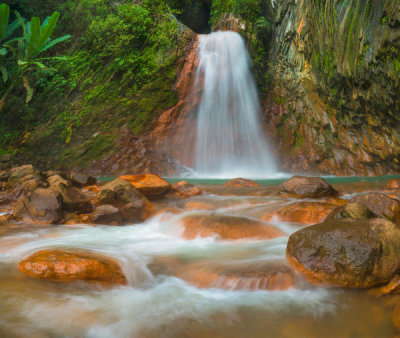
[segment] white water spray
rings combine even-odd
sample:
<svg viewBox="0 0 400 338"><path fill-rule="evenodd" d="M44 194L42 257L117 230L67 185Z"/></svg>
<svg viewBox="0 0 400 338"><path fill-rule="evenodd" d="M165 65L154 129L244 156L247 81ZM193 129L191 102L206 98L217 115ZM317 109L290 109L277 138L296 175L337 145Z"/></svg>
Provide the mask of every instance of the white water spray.
<svg viewBox="0 0 400 338"><path fill-rule="evenodd" d="M261 126L261 120L259 115L260 107L256 86L250 70L251 61L248 54L243 40L240 35L234 32L227 31L214 33L200 36L199 41L200 61L196 77L196 86L204 88L198 110L197 119L197 138L195 158L195 169L196 175L207 177L240 177L261 178L273 176L277 171L277 166L268 145Z"/></svg>

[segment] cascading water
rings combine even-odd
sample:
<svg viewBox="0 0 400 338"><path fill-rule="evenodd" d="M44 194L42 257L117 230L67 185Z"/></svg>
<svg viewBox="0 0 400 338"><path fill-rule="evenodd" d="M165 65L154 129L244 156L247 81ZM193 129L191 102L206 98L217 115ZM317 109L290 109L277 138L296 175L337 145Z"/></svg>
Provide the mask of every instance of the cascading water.
<svg viewBox="0 0 400 338"><path fill-rule="evenodd" d="M208 177L243 177L262 178L274 175L277 171L277 166L269 147L261 126L261 120L259 115L260 107L256 86L250 70L251 61L242 38L238 33L228 31L199 36L199 54L200 61L196 76L196 88L202 87L203 91L197 114L197 138L194 168L196 175Z"/></svg>

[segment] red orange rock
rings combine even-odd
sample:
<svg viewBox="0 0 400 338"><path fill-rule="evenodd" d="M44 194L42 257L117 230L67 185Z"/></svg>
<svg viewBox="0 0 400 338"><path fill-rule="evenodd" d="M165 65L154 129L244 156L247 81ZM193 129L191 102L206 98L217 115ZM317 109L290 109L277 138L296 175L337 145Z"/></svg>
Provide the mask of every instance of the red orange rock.
<svg viewBox="0 0 400 338"><path fill-rule="evenodd" d="M91 253L83 252L71 252L59 250L43 250L33 254L22 261L18 264L18 269L27 276L37 279L44 279L56 282L69 282L78 280L93 281L115 284L126 284L126 280L118 263L110 258Z"/></svg>
<svg viewBox="0 0 400 338"><path fill-rule="evenodd" d="M119 179L125 180L132 184L136 188L143 193L146 197L151 198L158 198L164 195L170 191L171 187L169 183L157 175L153 174L139 174L137 175L125 175L120 177Z"/></svg>
<svg viewBox="0 0 400 338"><path fill-rule="evenodd" d="M252 187L259 186L260 184L250 180L242 178L235 178L231 180L226 182L224 185L224 186L231 187Z"/></svg>
<svg viewBox="0 0 400 338"><path fill-rule="evenodd" d="M296 202L284 206L280 209L268 213L263 216L262 220L266 221L270 221L272 218L277 216L281 221L288 222L298 223L304 225L309 225L319 223L323 221L337 206L332 204L320 202Z"/></svg>
<svg viewBox="0 0 400 338"><path fill-rule="evenodd" d="M172 186L172 192L176 195L183 198L188 198L193 196L200 195L202 194L202 190L197 187L194 185L185 181L181 181L176 183Z"/></svg>
<svg viewBox="0 0 400 338"><path fill-rule="evenodd" d="M243 217L208 215L197 215L195 216L188 216L182 219L182 223L184 227L183 237L187 239L193 239L197 237L205 237L218 235L222 240L233 240L254 238L255 239L269 239L285 235L280 230L272 226L266 225L261 222Z"/></svg>
<svg viewBox="0 0 400 338"><path fill-rule="evenodd" d="M390 189L396 189L400 188L400 179L392 179L388 181L386 187Z"/></svg>
<svg viewBox="0 0 400 338"><path fill-rule="evenodd" d="M244 266L238 265L203 265L195 264L184 268L178 273L178 277L200 288L218 288L232 290L245 290L249 291L262 290L286 290L295 287L295 276L293 270L286 266L268 262L261 264L252 264Z"/></svg>

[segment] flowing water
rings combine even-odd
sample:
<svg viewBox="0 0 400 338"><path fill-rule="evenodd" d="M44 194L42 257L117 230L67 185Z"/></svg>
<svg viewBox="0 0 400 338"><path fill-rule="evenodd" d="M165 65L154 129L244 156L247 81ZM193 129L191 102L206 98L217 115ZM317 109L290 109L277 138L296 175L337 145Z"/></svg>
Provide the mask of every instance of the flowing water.
<svg viewBox="0 0 400 338"><path fill-rule="evenodd" d="M199 36L199 64L196 76L196 87L203 88L202 95L197 114L197 139L195 157L194 176L199 177L238 177L259 178L273 176L277 171L277 166L269 147L261 125L259 100L255 83L251 71L251 61L242 38L238 33L227 31L213 33Z"/></svg>
<svg viewBox="0 0 400 338"><path fill-rule="evenodd" d="M288 235L298 229L298 225L275 221L272 225L284 232L283 237L266 240L250 240L222 241L214 236L189 240L183 238L182 218L188 215L202 215L217 214L260 219L263 214L288 201L276 197L260 196L223 196L212 193L212 186L209 194L185 200L162 202L175 213L166 210L142 224L116 227L106 226L30 226L22 224L0 227L0 337L7 337L190 337L346 337L390 337L396 335L391 323L391 313L394 305L393 301L372 298L364 291L344 291L313 287L296 274L296 284L291 288L281 291L258 290L260 283L246 282L246 273L250 276L253 269L272 264L281 268L290 269L285 259L285 251ZM98 285L79 283L66 284L35 280L23 276L17 269L17 262L36 251L50 248L90 250L117 259L129 281L127 286L104 288ZM197 272L225 270L226 266L241 267L243 272L235 285L220 279L212 286L200 288L196 286ZM182 277L180 271L194 271L193 280ZM189 210L192 205L204 210Z"/></svg>

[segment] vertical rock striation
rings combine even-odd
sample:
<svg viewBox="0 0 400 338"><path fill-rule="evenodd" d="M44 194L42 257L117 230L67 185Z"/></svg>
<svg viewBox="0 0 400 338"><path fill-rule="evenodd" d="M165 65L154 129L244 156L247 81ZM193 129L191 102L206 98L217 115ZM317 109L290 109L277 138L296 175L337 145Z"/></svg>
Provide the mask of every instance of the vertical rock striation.
<svg viewBox="0 0 400 338"><path fill-rule="evenodd" d="M344 175L377 175L399 172L400 166L400 4L397 0L372 1L368 0L350 0L345 2L337 0L283 0L275 3L273 10L274 36L269 58L272 81L268 97L264 103L265 117L267 128L274 137L285 170Z"/></svg>

